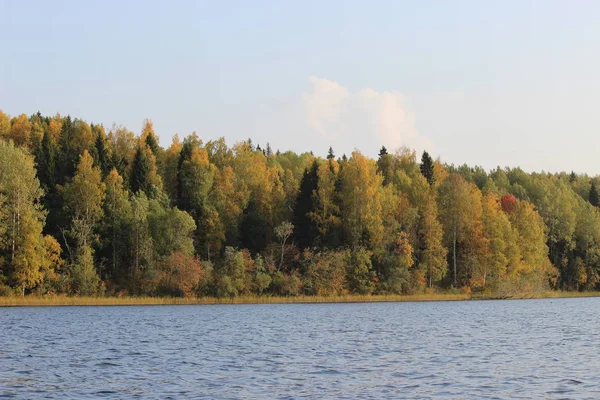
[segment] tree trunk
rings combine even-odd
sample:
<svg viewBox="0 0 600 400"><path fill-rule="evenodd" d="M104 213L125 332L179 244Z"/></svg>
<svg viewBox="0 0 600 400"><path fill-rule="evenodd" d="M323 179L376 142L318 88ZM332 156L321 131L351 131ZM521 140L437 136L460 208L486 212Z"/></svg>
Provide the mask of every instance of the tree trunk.
<svg viewBox="0 0 600 400"><path fill-rule="evenodd" d="M454 223L453 230L453 262L454 282L454 287L458 286L457 285L457 269L456 248L456 223Z"/></svg>

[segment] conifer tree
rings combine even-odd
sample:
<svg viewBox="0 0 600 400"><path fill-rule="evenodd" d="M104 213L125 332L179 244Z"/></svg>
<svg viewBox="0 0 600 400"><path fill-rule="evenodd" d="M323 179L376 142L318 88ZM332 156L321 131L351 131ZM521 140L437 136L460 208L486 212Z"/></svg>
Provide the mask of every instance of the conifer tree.
<svg viewBox="0 0 600 400"><path fill-rule="evenodd" d="M317 233L317 229L308 213L314 212L313 194L318 188L318 162L315 160L310 168L305 170L304 174L301 181L298 195L295 203L293 224L294 228L294 238L297 244L301 248L306 248L312 245Z"/></svg>
<svg viewBox="0 0 600 400"><path fill-rule="evenodd" d="M112 161L108 153L105 142L105 139L102 132L98 132L95 142L95 150L94 154L95 158L95 162L101 170L104 179L108 174L112 168Z"/></svg>
<svg viewBox="0 0 600 400"><path fill-rule="evenodd" d="M137 193L140 191L146 192L148 188L149 184L149 167L147 158L145 152L139 146L134 157L130 181L130 186L132 193Z"/></svg>
<svg viewBox="0 0 600 400"><path fill-rule="evenodd" d="M382 146L379 153L379 158L377 161L377 170L383 177L383 186L387 186L390 182L393 174L393 158L388 152L385 146Z"/></svg>
<svg viewBox="0 0 600 400"><path fill-rule="evenodd" d="M327 158L328 160L335 159L335 156L332 148L330 145L328 152Z"/></svg>
<svg viewBox="0 0 600 400"><path fill-rule="evenodd" d="M594 207L598 207L600 205L600 201L597 189L596 188L595 183L592 181L589 193L589 201Z"/></svg>
<svg viewBox="0 0 600 400"><path fill-rule="evenodd" d="M49 132L45 131L39 149L36 153L37 174L40 181L46 192L54 190L55 180L55 154L54 147L51 140Z"/></svg>
<svg viewBox="0 0 600 400"><path fill-rule="evenodd" d="M421 161L420 170L422 174L427 180L427 181L431 186L435 182L434 169L434 164L432 159L428 152L424 150Z"/></svg>

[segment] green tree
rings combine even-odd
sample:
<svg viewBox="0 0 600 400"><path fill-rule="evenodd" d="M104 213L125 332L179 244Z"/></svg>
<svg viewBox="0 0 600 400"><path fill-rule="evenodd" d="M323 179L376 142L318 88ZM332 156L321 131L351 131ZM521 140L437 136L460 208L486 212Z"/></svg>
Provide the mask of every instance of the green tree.
<svg viewBox="0 0 600 400"><path fill-rule="evenodd" d="M300 248L306 248L312 246L317 235L317 228L310 216L310 213L315 211L313 200L313 194L318 188L318 162L315 160L310 168L305 170L304 174L300 183L299 191L295 202L293 223L294 229L294 240Z"/></svg>
<svg viewBox="0 0 600 400"><path fill-rule="evenodd" d="M48 131L45 131L39 149L36 153L37 174L43 187L48 191L53 191L55 184L55 150Z"/></svg>
<svg viewBox="0 0 600 400"><path fill-rule="evenodd" d="M116 278L125 279L127 274L127 264L129 261L128 237L132 212L128 192L124 187L123 179L114 167L105 179L106 191L106 197L103 204L104 214L101 225L101 256L103 256L108 260L109 268L109 275Z"/></svg>
<svg viewBox="0 0 600 400"><path fill-rule="evenodd" d="M364 248L358 247L351 251L348 255L346 260L347 268L347 280L350 292L363 295L372 293L375 288L375 273L372 266L371 257L371 252Z"/></svg>
<svg viewBox="0 0 600 400"><path fill-rule="evenodd" d="M435 181L434 168L434 164L432 159L428 152L424 151L422 155L421 161L420 170L422 174L427 180L430 185L433 185Z"/></svg>
<svg viewBox="0 0 600 400"><path fill-rule="evenodd" d="M596 188L595 183L592 181L590 188L589 195L589 202L595 207L596 207L600 206L600 201L597 189Z"/></svg>

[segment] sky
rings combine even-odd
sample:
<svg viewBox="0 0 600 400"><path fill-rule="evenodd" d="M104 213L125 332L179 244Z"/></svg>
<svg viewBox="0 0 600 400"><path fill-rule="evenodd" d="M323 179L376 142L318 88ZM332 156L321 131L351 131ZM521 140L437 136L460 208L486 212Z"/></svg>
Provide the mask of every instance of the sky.
<svg viewBox="0 0 600 400"><path fill-rule="evenodd" d="M36 113L69 115L106 126L121 125L139 134L144 118L152 119L162 146L168 147L175 132L183 137L194 131L205 141L223 136L229 144L250 138L263 147L268 141L273 149L313 152L324 157L330 145L338 157L356 149L375 159L382 144L391 151L406 145L420 153L426 150L446 163L479 165L489 170L498 166L520 167L527 171L573 171L595 175L600 172L600 1L561 1L452 1L354 1L348 0L304 1L121 1L0 0L0 109L12 116Z"/></svg>

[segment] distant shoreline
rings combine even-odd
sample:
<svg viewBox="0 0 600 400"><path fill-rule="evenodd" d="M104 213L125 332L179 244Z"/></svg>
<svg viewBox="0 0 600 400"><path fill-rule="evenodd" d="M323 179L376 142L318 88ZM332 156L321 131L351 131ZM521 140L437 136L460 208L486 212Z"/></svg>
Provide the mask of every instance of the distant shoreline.
<svg viewBox="0 0 600 400"><path fill-rule="evenodd" d="M146 305L205 305L228 304L305 304L328 303L359 303L382 302L412 302L445 301L494 300L504 299L508 300L529 299L558 298L600 297L600 292L570 292L548 291L536 293L525 293L508 296L469 294L450 294L444 293L436 294L400 295L357 295L335 296L302 296L288 297L266 296L243 296L231 298L216 298L212 297L192 298L157 297L91 297L69 296L18 296L0 297L0 307L54 306L123 306Z"/></svg>

